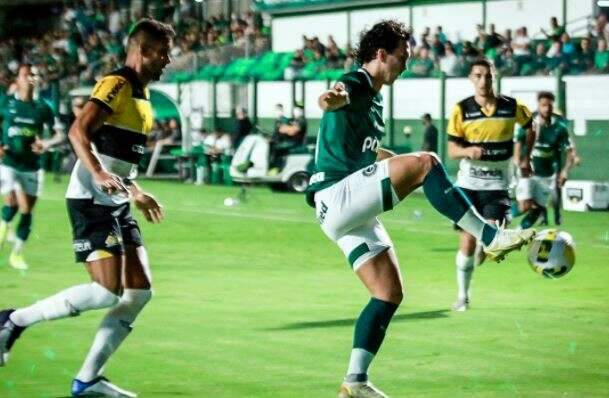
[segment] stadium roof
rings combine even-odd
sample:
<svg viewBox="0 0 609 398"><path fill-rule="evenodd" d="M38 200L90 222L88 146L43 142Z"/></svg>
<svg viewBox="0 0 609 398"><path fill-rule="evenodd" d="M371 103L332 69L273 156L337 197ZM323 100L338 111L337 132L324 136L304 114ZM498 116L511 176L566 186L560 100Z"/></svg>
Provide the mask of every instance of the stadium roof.
<svg viewBox="0 0 609 398"><path fill-rule="evenodd" d="M332 10L348 8L373 7L396 4L412 3L412 1L402 0L385 0L381 1L359 0L252 0L257 11L266 12L273 14L285 14L298 13L303 11L310 12Z"/></svg>

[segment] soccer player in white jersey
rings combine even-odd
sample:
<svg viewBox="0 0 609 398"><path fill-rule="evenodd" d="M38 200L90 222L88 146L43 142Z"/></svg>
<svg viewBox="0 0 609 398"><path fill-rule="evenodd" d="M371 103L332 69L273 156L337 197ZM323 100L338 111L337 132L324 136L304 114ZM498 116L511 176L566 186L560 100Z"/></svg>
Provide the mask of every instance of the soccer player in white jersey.
<svg viewBox="0 0 609 398"><path fill-rule="evenodd" d="M307 203L314 207L323 232L339 246L356 274L372 296L356 322L352 350L347 372L339 391L339 398L383 398L385 394L368 381L368 369L380 347L391 319L403 298L402 278L391 239L376 216L391 209L418 187L422 186L430 203L434 208L482 241L488 254L498 259L532 239L535 232L507 230L485 221L476 211L461 190L450 182L440 161L435 154L423 152L399 156L379 147L384 131L381 90L383 85L391 85L404 70L409 56L408 43L410 36L404 25L395 21L382 21L361 35L357 53L360 69L343 75L332 89L320 95L319 104L324 112L317 141L314 172L307 194Z"/></svg>
<svg viewBox="0 0 609 398"><path fill-rule="evenodd" d="M72 396L135 397L134 393L122 389L111 383L101 374L103 366L128 335L137 316L151 298L151 278L147 255L137 222L131 216L130 199L149 222L159 223L163 217L162 208L154 198L145 192L133 181L153 120L147 83L159 79L164 67L170 62L169 52L174 32L170 26L151 19L143 19L134 26L129 35L125 66L105 76L97 83L89 100L69 131L69 138L79 159L73 169L66 197L74 238L73 243L77 261L85 263L92 282L71 287L26 307L0 311L0 366L5 364L16 340L25 329L40 322L76 316L85 311L106 308L110 309L101 324L86 359L72 383Z"/></svg>

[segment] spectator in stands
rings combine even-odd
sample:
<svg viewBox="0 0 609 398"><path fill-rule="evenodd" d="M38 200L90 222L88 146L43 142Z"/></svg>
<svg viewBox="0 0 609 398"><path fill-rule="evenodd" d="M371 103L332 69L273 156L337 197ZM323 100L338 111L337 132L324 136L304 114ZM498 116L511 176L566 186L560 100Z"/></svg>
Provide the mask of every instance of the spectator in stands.
<svg viewBox="0 0 609 398"><path fill-rule="evenodd" d="M516 29L515 36L511 42L511 46L513 50L514 56L519 57L527 57L531 54L529 46L530 46L530 38L528 37L527 28L525 27L521 27Z"/></svg>
<svg viewBox="0 0 609 398"><path fill-rule="evenodd" d="M550 27L549 32L542 28L541 31L547 38L553 40L553 41L560 40L561 37L565 30L562 26L560 26L556 17L551 17L550 22Z"/></svg>
<svg viewBox="0 0 609 398"><path fill-rule="evenodd" d="M512 33L512 29L508 29L510 28L506 29L504 34L503 37L503 45L506 46L510 46L511 48L511 44L513 39Z"/></svg>
<svg viewBox="0 0 609 398"><path fill-rule="evenodd" d="M442 26L437 26L436 29L436 33L438 36L440 41L444 44L448 41L448 40L443 30Z"/></svg>
<svg viewBox="0 0 609 398"><path fill-rule="evenodd" d="M433 61L430 56L428 48L423 46L418 49L418 52L412 60L410 66L410 72L416 76L425 77L430 75L434 67Z"/></svg>
<svg viewBox="0 0 609 398"><path fill-rule="evenodd" d="M562 54L570 57L574 55L576 51L575 45L571 39L571 38L568 33L564 32L561 36L562 50Z"/></svg>
<svg viewBox="0 0 609 398"><path fill-rule="evenodd" d="M437 61L442 57L444 57L445 53L445 47L438 34L434 34L434 36L432 40L430 48L433 56L433 59Z"/></svg>
<svg viewBox="0 0 609 398"><path fill-rule="evenodd" d="M235 127L232 139L234 149L237 149L247 134L248 135L252 131L253 126L247 114L247 110L241 106L236 109L236 120Z"/></svg>
<svg viewBox="0 0 609 398"><path fill-rule="evenodd" d="M524 74L534 74L538 75L542 74L544 75L548 73L548 59L544 43L541 42L536 45L536 51L529 68L527 69L523 69Z"/></svg>
<svg viewBox="0 0 609 398"><path fill-rule="evenodd" d="M445 54L439 61L439 69L443 72L448 76L459 76L461 72L461 64L455 52L451 41L447 41L444 46L445 48Z"/></svg>
<svg viewBox="0 0 609 398"><path fill-rule="evenodd" d="M425 128L424 133L421 149L421 151L432 152L437 153L438 145L438 132L437 128L433 125L431 116L429 113L425 113L422 117L422 122Z"/></svg>
<svg viewBox="0 0 609 398"><path fill-rule="evenodd" d="M575 72L582 73L589 71L594 68L595 56L594 50L592 48L591 41L589 37L584 37L580 42L578 50L576 53L576 56L573 61L573 67Z"/></svg>
<svg viewBox="0 0 609 398"><path fill-rule="evenodd" d="M607 18L607 14L601 13L597 16L594 27L592 31L592 35L598 39L602 38L606 41L609 41L609 24Z"/></svg>
<svg viewBox="0 0 609 398"><path fill-rule="evenodd" d="M607 41L603 39L598 39L597 44L597 50L595 56L595 61L594 65L597 72L604 73L609 72L609 52L607 48Z"/></svg>
<svg viewBox="0 0 609 398"><path fill-rule="evenodd" d="M498 69L503 76L514 76L518 75L518 66L516 61L513 55L513 51L511 47L503 47L498 60Z"/></svg>
<svg viewBox="0 0 609 398"><path fill-rule="evenodd" d="M294 54L289 66L295 71L298 71L304 67L306 61L304 53L305 52L301 49L297 49L294 53Z"/></svg>

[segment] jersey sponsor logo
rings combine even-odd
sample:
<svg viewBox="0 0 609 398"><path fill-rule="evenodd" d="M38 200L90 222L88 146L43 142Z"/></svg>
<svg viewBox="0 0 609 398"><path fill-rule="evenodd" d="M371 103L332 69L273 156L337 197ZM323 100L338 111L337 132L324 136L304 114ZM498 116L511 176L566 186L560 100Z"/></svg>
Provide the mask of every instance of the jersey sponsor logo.
<svg viewBox="0 0 609 398"><path fill-rule="evenodd" d="M472 178L491 180L499 180L503 179L503 171L498 169L490 169L471 166L469 170L469 176Z"/></svg>
<svg viewBox="0 0 609 398"><path fill-rule="evenodd" d="M145 151L145 149L143 145L139 145L136 144L132 145L132 151L135 153L141 154L143 155Z"/></svg>
<svg viewBox="0 0 609 398"><path fill-rule="evenodd" d="M363 143L362 148L362 152L366 152L368 150L375 151L377 150L379 146L379 142L377 138L376 137L372 137L368 136L370 137L366 137Z"/></svg>
<svg viewBox="0 0 609 398"><path fill-rule="evenodd" d="M87 251L92 250L92 246L90 241L85 239L81 239L79 240L75 240L73 243L73 247L75 252L83 252Z"/></svg>
<svg viewBox="0 0 609 398"><path fill-rule="evenodd" d="M114 99L126 82L126 80L120 80L115 83L115 84L106 97L105 102L110 103L111 103L113 99Z"/></svg>
<svg viewBox="0 0 609 398"><path fill-rule="evenodd" d="M121 241L120 237L117 237L114 233L110 233L107 237L104 243L105 243L106 247L110 247L114 246L119 245Z"/></svg>
<svg viewBox="0 0 609 398"><path fill-rule="evenodd" d="M365 168L362 172L363 175L367 177L371 176L376 172L377 168L377 164L375 163Z"/></svg>
<svg viewBox="0 0 609 398"><path fill-rule="evenodd" d="M25 127L11 126L7 131L8 137L22 136L25 137L31 137L35 136L36 132L35 130Z"/></svg>
<svg viewBox="0 0 609 398"><path fill-rule="evenodd" d="M327 216L328 207L322 200L321 202L321 207L320 212L318 216L318 220L320 224L323 224L325 220L326 214Z"/></svg>
<svg viewBox="0 0 609 398"><path fill-rule="evenodd" d="M37 122L33 119L29 118L25 118L17 116L13 120L13 122L17 123L34 124Z"/></svg>
<svg viewBox="0 0 609 398"><path fill-rule="evenodd" d="M477 112L466 112L465 115L466 118L477 117L482 115L483 114L479 111Z"/></svg>

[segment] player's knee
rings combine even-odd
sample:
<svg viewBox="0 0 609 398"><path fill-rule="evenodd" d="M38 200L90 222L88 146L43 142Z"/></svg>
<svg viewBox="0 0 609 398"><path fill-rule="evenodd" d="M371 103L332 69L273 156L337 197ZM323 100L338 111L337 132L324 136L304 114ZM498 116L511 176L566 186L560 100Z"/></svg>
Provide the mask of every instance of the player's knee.
<svg viewBox="0 0 609 398"><path fill-rule="evenodd" d="M96 282L92 282L90 286L91 288L91 301L89 305L93 308L97 308L98 309L111 307L117 304L119 300L118 291L113 291L109 289Z"/></svg>
<svg viewBox="0 0 609 398"><path fill-rule="evenodd" d="M388 302L398 305L404 300L404 295L403 290L401 285L387 288L382 291L376 293L374 296L379 299Z"/></svg>
<svg viewBox="0 0 609 398"><path fill-rule="evenodd" d="M152 298L153 294L151 289L125 289L122 298L125 302L128 305L142 309Z"/></svg>
<svg viewBox="0 0 609 398"><path fill-rule="evenodd" d="M419 156L419 157L421 164L421 169L422 169L424 173L422 174L426 175L430 172L433 167L441 163L440 159L434 153L430 152L422 152Z"/></svg>

